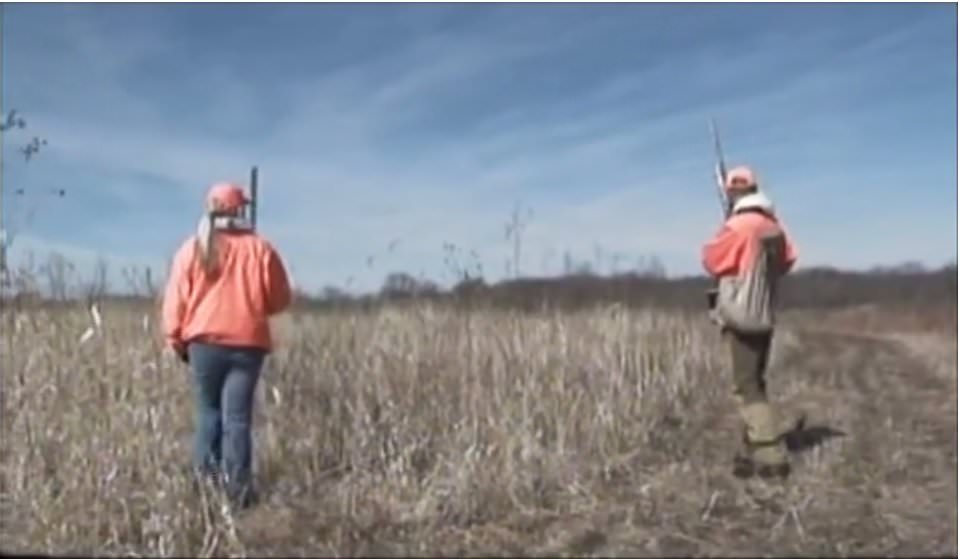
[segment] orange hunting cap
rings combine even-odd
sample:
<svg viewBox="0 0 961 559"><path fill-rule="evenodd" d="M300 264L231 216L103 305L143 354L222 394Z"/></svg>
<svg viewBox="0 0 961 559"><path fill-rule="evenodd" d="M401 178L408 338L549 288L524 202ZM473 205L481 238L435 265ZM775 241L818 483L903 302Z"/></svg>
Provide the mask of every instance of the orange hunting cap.
<svg viewBox="0 0 961 559"><path fill-rule="evenodd" d="M737 191L746 190L757 186L756 178L752 169L746 166L738 166L728 171L725 181L725 189L729 191Z"/></svg>
<svg viewBox="0 0 961 559"><path fill-rule="evenodd" d="M224 211L232 211L242 207L250 202L242 187L234 183L228 182L220 182L211 186L207 195L207 203L209 208Z"/></svg>

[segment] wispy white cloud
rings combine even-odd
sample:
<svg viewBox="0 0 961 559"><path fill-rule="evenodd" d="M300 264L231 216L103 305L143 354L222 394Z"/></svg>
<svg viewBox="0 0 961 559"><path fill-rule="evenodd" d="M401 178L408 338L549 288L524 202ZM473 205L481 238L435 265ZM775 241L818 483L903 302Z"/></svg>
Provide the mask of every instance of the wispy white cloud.
<svg viewBox="0 0 961 559"><path fill-rule="evenodd" d="M479 23L449 23L456 9L407 16L403 24L382 24L405 39L377 51L325 69L311 65L312 53L289 50L269 75L247 75L244 63L259 51L222 51L212 39L200 66L178 44L185 20L156 7L151 23L117 24L124 18L75 9L69 23L29 40L18 35L8 56L19 69L10 88L30 108L31 126L52 140L41 171L9 171L5 179L68 181L82 198L50 213L59 224L72 220L77 250L115 238L118 254L147 254L158 262L189 232L207 183L225 177L244 178L251 163L261 166L263 231L284 251L299 280L308 288L355 278L355 287L372 289L393 267L438 278L444 271L442 244L448 241L476 251L490 276L501 276L510 250L502 228L516 199L535 209L524 243L524 269L539 273L559 269L564 250L589 260L599 244L608 254L662 255L673 272L697 272L698 246L717 225L706 118L719 114L731 156L756 162L811 263L863 264L918 255L937 261L957 248L940 240L952 225L952 218L924 219L890 210L870 215L864 208L863 181L893 193L898 178L919 177L918 170L889 161L883 172L871 166L871 154L906 148L904 141L881 142L877 135L909 119L917 99L936 104L951 98L944 71L919 69L918 36L928 34L920 53L949 52L936 40L951 35L926 16L890 34L848 33L825 25L797 40L780 33L776 21L740 52L716 43L691 44L666 53L635 53L638 64L619 62L604 41L667 33L638 18L638 29L592 8L580 10L585 24L572 27L577 11L557 12L545 22L503 7L484 11ZM931 144L937 164L920 173L923 181L956 180L956 169L942 144ZM588 59L611 68L579 83L563 73ZM937 208L946 198L933 187L914 195L917 213ZM891 75L929 79L924 91L900 83L897 96L883 94ZM874 240L854 250L831 240L862 233ZM108 201L115 214L104 220L83 199ZM692 31L710 29L713 23L673 15ZM349 48L357 40L342 30L329 48ZM262 42L285 43L284 31L266 29ZM870 216L882 215L901 232L896 238ZM302 12L286 7L271 17L288 22ZM933 159L914 150L910 156L922 163ZM402 241L389 256L385 249L394 238ZM63 235L64 230L48 224L42 230ZM144 68L157 68L160 77L146 75Z"/></svg>

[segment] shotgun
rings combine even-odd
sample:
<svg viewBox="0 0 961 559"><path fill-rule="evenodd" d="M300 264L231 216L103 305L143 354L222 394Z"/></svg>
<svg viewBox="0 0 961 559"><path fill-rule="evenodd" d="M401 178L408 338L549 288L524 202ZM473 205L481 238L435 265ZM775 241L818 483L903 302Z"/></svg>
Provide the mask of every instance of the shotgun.
<svg viewBox="0 0 961 559"><path fill-rule="evenodd" d="M730 204L723 186L726 179L727 172L722 150L721 143L715 120L712 118L710 122L710 129L714 145L715 155L717 161L716 165L719 181L717 185L722 212L725 218L729 217L731 209Z"/></svg>
<svg viewBox="0 0 961 559"><path fill-rule="evenodd" d="M258 170L257 166L253 166L251 170L250 189L249 219L250 225L252 230L256 230L257 214L258 188Z"/></svg>
<svg viewBox="0 0 961 559"><path fill-rule="evenodd" d="M717 180L716 186L718 190L719 200L723 216L726 219L730 216L731 208L730 202L724 189L724 185L727 172L722 150L721 143L715 120L711 118L709 125L713 142L716 160ZM716 280L714 287L707 290L706 295L709 309L713 310L716 305L718 294L718 283Z"/></svg>

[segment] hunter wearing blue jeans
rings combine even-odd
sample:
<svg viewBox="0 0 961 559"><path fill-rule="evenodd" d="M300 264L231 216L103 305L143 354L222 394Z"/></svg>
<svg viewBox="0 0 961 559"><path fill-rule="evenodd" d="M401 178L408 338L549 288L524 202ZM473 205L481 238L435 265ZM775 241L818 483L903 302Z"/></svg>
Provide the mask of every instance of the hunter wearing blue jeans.
<svg viewBox="0 0 961 559"><path fill-rule="evenodd" d="M163 328L168 346L190 365L193 379L196 427L193 462L197 472L223 481L229 497L242 507L251 499L252 427L254 394L265 358L273 348L268 318L288 308L292 297L288 276L280 258L270 243L255 233L242 214L249 201L240 187L229 182L213 185L207 196L207 206L196 233L184 242L174 258L163 302Z"/></svg>
<svg viewBox="0 0 961 559"><path fill-rule="evenodd" d="M258 348L227 347L197 342L188 344L189 361L192 372L195 397L196 431L193 453L193 463L196 470L205 476L225 479L230 497L243 501L249 499L252 457L252 416L255 391L266 352Z"/></svg>

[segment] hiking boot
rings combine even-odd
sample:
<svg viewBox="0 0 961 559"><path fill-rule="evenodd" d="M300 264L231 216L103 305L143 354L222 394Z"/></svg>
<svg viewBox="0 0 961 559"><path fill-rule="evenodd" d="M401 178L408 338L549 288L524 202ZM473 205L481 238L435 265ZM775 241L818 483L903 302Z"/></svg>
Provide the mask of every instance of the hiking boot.
<svg viewBox="0 0 961 559"><path fill-rule="evenodd" d="M743 442L743 449L734 456L733 475L738 478L746 478L754 476L768 479L773 478L786 478L790 473L791 469L786 452L780 441L765 443L750 443L745 436Z"/></svg>
<svg viewBox="0 0 961 559"><path fill-rule="evenodd" d="M790 464L786 462L778 464L772 464L756 465L756 474L759 478L766 479L785 479L790 476L791 469Z"/></svg>
<svg viewBox="0 0 961 559"><path fill-rule="evenodd" d="M736 455L735 454L732 473L734 477L741 479L746 479L752 477L755 473L755 463L748 457L740 453Z"/></svg>
<svg viewBox="0 0 961 559"><path fill-rule="evenodd" d="M787 452L781 440L772 442L758 443L751 443L749 447L750 458L759 466L763 465L768 466L779 466L788 462Z"/></svg>
<svg viewBox="0 0 961 559"><path fill-rule="evenodd" d="M741 454L735 456L732 470L732 474L735 478L742 479L746 479L756 477L763 479L786 479L791 474L791 468L790 464L786 462L777 464L760 464L748 457Z"/></svg>

